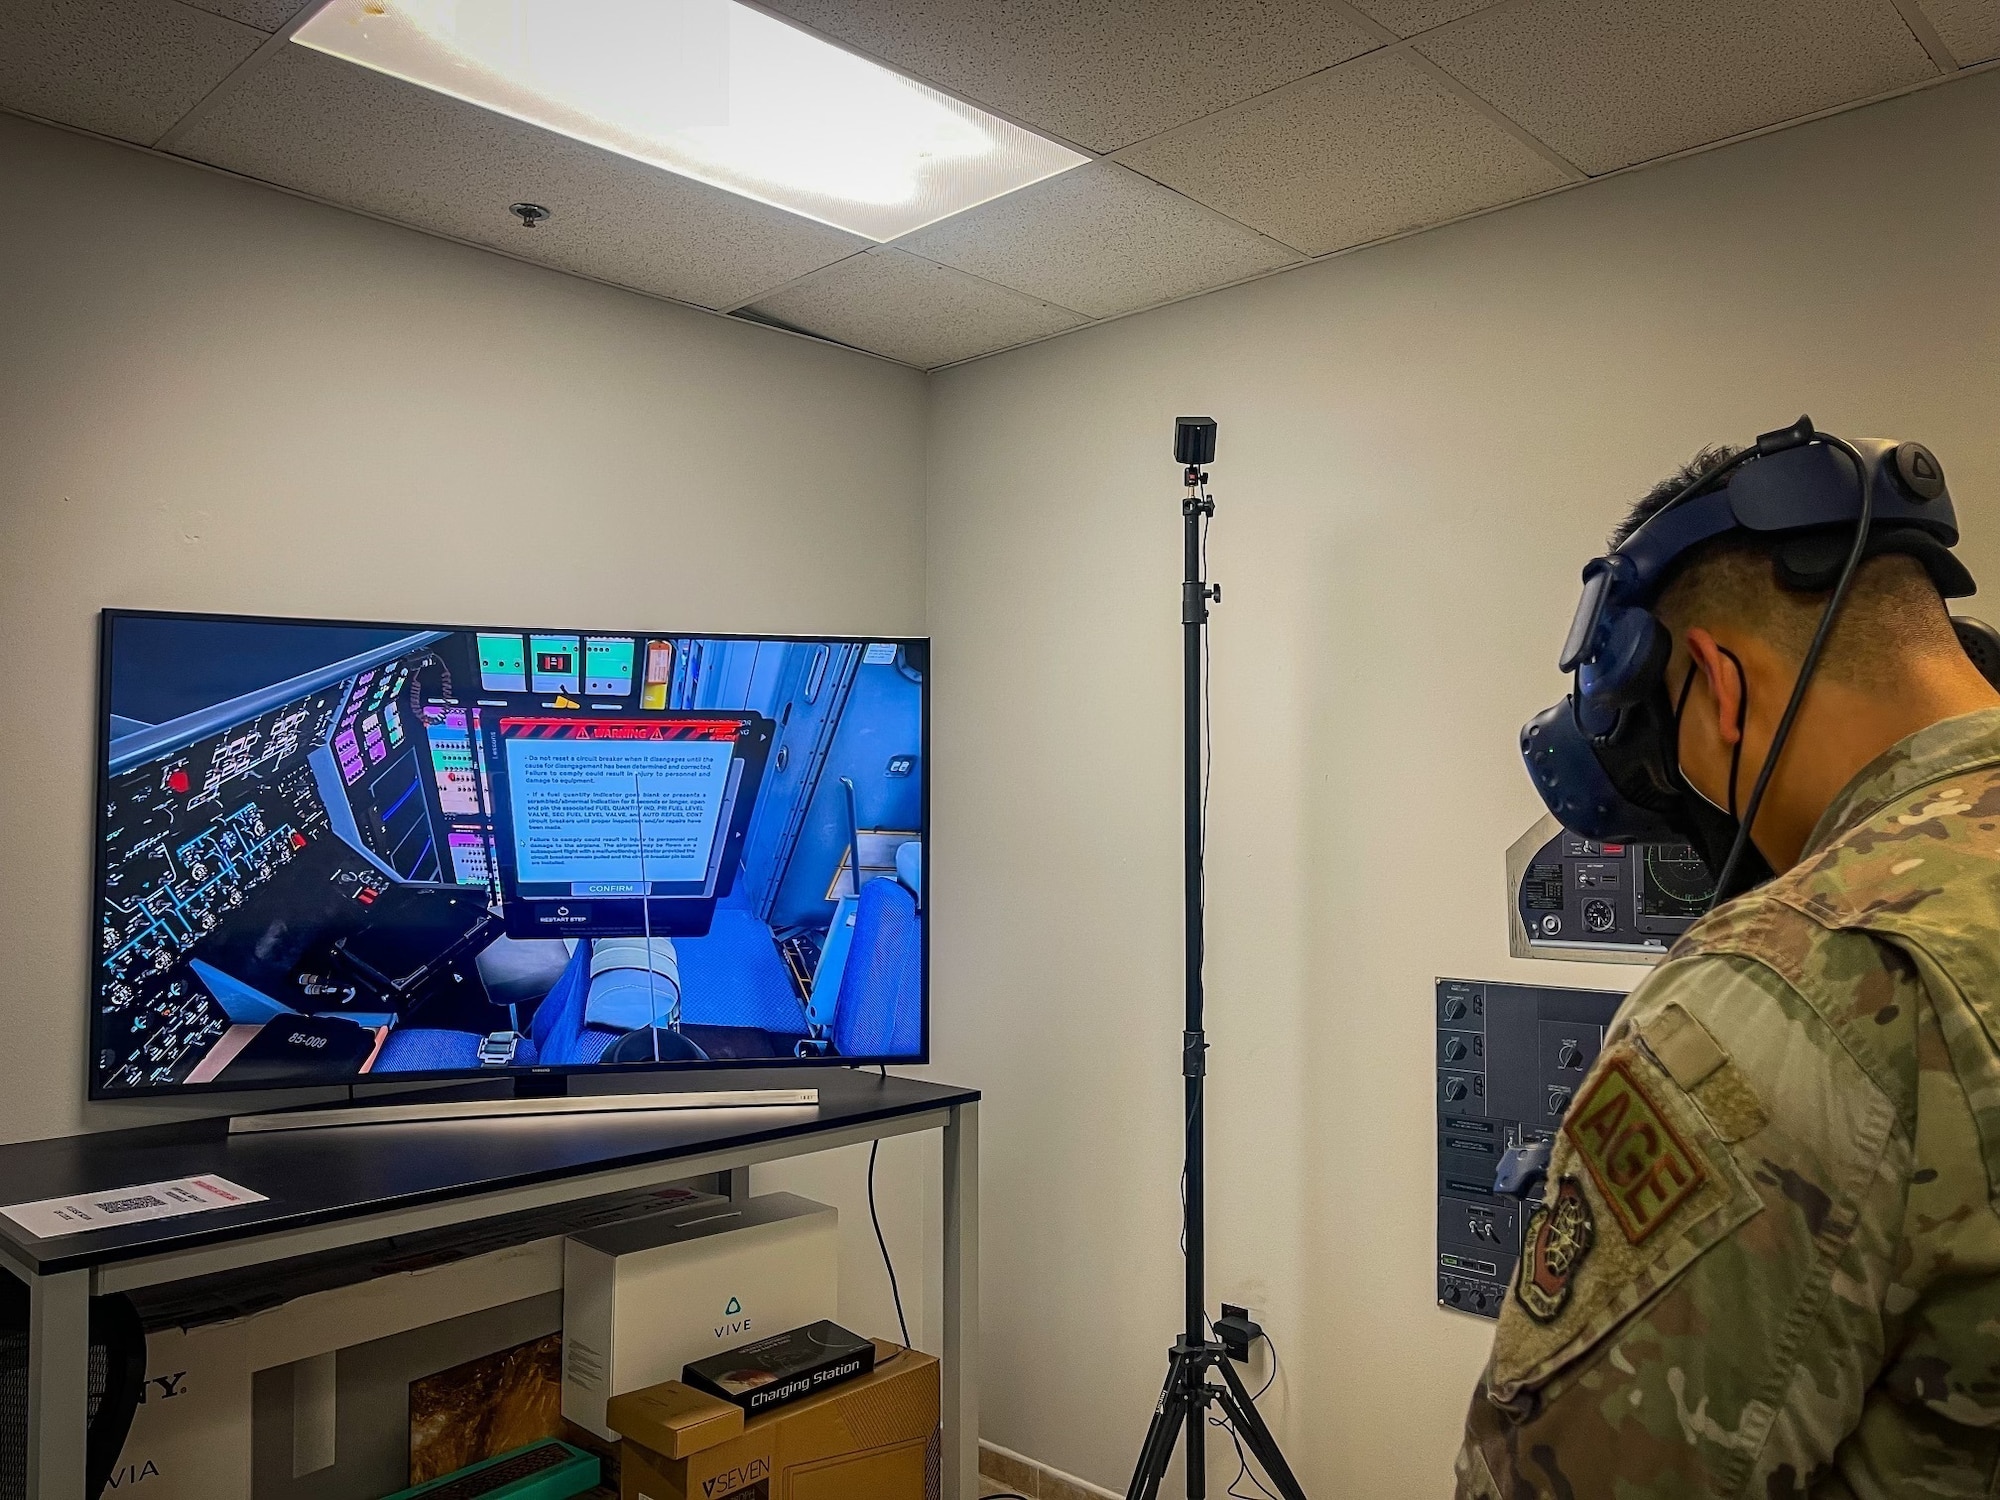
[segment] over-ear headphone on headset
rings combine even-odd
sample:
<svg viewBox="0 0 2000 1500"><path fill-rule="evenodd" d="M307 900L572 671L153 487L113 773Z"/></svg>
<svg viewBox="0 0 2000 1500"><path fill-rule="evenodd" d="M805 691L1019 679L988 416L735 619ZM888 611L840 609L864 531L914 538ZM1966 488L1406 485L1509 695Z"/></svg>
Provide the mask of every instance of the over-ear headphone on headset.
<svg viewBox="0 0 2000 1500"><path fill-rule="evenodd" d="M1972 594L1977 586L1952 551L1960 536L1941 465L1922 444L1873 439L1848 441L1820 431L1804 416L1794 426L1759 436L1752 447L1716 463L1676 493L1610 552L1585 566L1581 599L1557 665L1574 679L1571 693L1524 725L1520 743L1531 777L1551 812L1573 834L1604 842L1690 842L1716 875L1719 902L1770 877L1748 835L1836 617L1862 560L1890 552L1917 558L1946 599ZM1678 765L1678 704L1665 679L1673 638L1652 610L1678 565L1703 544L1731 535L1765 544L1783 587L1830 594L1760 774L1740 815L1733 805L1719 809L1688 785ZM2000 633L1977 621L1953 619L1959 638L1980 672L2000 687Z"/></svg>

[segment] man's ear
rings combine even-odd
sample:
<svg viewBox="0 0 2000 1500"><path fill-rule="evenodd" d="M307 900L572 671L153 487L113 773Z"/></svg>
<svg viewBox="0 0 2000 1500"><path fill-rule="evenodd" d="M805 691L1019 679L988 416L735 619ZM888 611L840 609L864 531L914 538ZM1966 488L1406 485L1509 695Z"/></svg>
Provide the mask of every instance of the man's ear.
<svg viewBox="0 0 2000 1500"><path fill-rule="evenodd" d="M1685 636L1685 646L1716 705L1718 735L1724 744L1735 745L1741 740L1743 711L1743 680L1740 664L1704 627L1695 626L1688 629Z"/></svg>

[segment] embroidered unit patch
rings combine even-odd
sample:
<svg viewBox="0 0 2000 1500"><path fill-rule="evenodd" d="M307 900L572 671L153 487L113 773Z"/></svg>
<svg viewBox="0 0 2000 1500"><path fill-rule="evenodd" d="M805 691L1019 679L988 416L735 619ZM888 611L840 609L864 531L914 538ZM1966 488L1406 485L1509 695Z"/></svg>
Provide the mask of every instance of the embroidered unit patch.
<svg viewBox="0 0 2000 1500"><path fill-rule="evenodd" d="M1707 1177L1699 1156L1686 1145L1632 1074L1624 1058L1610 1058L1591 1088L1569 1111L1563 1128L1618 1220L1628 1242L1636 1245L1655 1232Z"/></svg>
<svg viewBox="0 0 2000 1500"><path fill-rule="evenodd" d="M1566 1305L1574 1277L1595 1242L1594 1219L1587 1199L1575 1177L1563 1177L1553 1203L1543 1205L1529 1225L1526 1249L1516 1281L1516 1297L1531 1318L1542 1323L1552 1322Z"/></svg>

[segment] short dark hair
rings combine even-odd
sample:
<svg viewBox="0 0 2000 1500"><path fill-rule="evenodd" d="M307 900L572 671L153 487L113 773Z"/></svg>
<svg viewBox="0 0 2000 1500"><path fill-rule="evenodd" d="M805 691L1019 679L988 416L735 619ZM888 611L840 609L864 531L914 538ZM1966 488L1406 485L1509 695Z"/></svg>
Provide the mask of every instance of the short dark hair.
<svg viewBox="0 0 2000 1500"><path fill-rule="evenodd" d="M1706 474L1743 452L1740 447L1719 444L1703 448L1677 472L1656 484L1635 502L1625 518L1611 531L1608 545L1613 549L1620 547L1650 519L1664 509L1668 501Z"/></svg>
<svg viewBox="0 0 2000 1500"><path fill-rule="evenodd" d="M1681 659L1680 635L1690 624L1728 621L1746 627L1795 660L1802 660L1828 596L1792 590L1780 583L1769 547L1739 534L1727 534L1697 546L1671 570L1653 608L1676 638L1675 659ZM1893 686L1910 657L1959 649L1944 602L1926 569L1913 557L1893 554L1864 561L1827 646L1822 668L1835 678L1872 689ZM1645 492L1611 534L1611 546L1620 546L1690 484L1743 450L1716 444L1701 450L1689 463Z"/></svg>

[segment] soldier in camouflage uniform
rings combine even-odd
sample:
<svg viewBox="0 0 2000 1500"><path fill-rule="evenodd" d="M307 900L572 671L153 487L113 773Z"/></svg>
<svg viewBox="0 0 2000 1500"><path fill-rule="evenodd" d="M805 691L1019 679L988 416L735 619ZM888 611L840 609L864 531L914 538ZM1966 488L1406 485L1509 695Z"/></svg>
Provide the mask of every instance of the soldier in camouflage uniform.
<svg viewBox="0 0 2000 1500"><path fill-rule="evenodd" d="M2000 941L2000 699L1964 658L1930 579L1907 557L1881 557L1862 565L1752 834L1778 877L1700 920L1628 998L1564 1121L1457 1463L1459 1497L1916 1497L2000 1495ZM1693 557L1673 579L1656 611L1676 638L1668 683L1695 671L1679 728L1683 774L1703 795L1724 806L1732 750L1754 775L1824 599L1785 597L1757 553L1740 548Z"/></svg>

